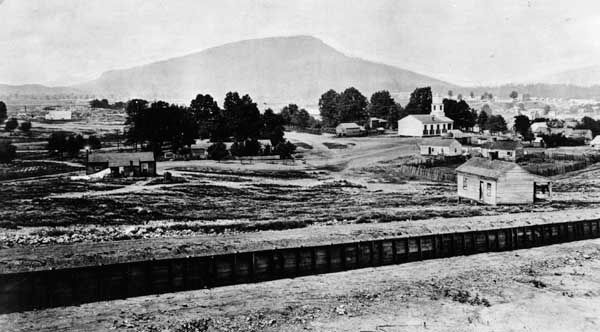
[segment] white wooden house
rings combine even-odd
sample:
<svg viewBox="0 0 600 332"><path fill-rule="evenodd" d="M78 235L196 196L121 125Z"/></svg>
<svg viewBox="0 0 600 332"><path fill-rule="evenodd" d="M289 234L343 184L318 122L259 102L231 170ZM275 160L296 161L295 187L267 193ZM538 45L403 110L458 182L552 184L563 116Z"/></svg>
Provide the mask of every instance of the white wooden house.
<svg viewBox="0 0 600 332"><path fill-rule="evenodd" d="M364 131L363 127L362 127L355 123L340 123L336 128L336 132L337 136L360 136L363 132Z"/></svg>
<svg viewBox="0 0 600 332"><path fill-rule="evenodd" d="M432 137L434 138L425 138L419 143L420 155L439 156L457 156L462 154L462 144L455 139Z"/></svg>
<svg viewBox="0 0 600 332"><path fill-rule="evenodd" d="M498 160L492 160L484 158L472 158L456 169L457 177L458 197L461 199L467 199L487 204L497 205L498 204L525 204L535 202L537 198L543 195L548 199L551 195L551 184L547 179L530 173L516 163Z"/></svg>

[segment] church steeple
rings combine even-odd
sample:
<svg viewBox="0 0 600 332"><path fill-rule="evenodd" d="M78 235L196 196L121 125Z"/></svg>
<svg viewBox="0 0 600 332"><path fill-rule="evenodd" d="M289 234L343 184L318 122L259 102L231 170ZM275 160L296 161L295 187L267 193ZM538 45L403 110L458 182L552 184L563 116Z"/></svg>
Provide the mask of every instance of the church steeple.
<svg viewBox="0 0 600 332"><path fill-rule="evenodd" d="M443 99L439 96L437 95L432 97L431 111L430 114L434 116L445 116L444 110L444 106L442 100Z"/></svg>

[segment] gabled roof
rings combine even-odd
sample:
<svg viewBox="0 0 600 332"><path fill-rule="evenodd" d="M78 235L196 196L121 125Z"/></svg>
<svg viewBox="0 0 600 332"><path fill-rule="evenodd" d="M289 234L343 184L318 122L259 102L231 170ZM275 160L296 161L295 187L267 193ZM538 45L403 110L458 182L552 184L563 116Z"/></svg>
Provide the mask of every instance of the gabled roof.
<svg viewBox="0 0 600 332"><path fill-rule="evenodd" d="M347 129L358 129L362 128L357 124L348 122L350 123L341 123L336 126L342 128Z"/></svg>
<svg viewBox="0 0 600 332"><path fill-rule="evenodd" d="M600 135L597 135L597 137L596 135L590 143L591 144L600 144Z"/></svg>
<svg viewBox="0 0 600 332"><path fill-rule="evenodd" d="M449 147L454 143L461 145L459 142L454 139L442 138L426 138L421 141L419 145L422 146L426 146L445 147Z"/></svg>
<svg viewBox="0 0 600 332"><path fill-rule="evenodd" d="M139 166L139 162L148 162L155 161L153 152L116 152L114 153L93 153L88 156L88 162L93 163L104 163L108 162L108 167L117 167L130 166L132 161L134 166Z"/></svg>
<svg viewBox="0 0 600 332"><path fill-rule="evenodd" d="M424 124L448 123L452 123L455 122L451 119L445 116L440 116L428 114L410 114L406 116L408 117L412 117L418 120Z"/></svg>
<svg viewBox="0 0 600 332"><path fill-rule="evenodd" d="M482 148L486 149L499 150L514 150L522 148L522 144L521 143L517 141L507 140L498 140L500 141L487 142L482 145Z"/></svg>
<svg viewBox="0 0 600 332"><path fill-rule="evenodd" d="M513 162L509 162L498 160L490 160L490 159L474 157L470 159L456 169L457 172L459 172L476 175L489 178L497 179L501 177L506 173L511 170L518 168L524 170L521 166Z"/></svg>

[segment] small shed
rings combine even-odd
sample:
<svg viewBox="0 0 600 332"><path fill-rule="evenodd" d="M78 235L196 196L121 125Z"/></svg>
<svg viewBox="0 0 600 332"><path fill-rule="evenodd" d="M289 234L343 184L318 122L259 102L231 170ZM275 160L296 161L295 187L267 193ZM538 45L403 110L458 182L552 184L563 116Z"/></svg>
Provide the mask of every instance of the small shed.
<svg viewBox="0 0 600 332"><path fill-rule="evenodd" d="M484 158L472 158L456 169L457 175L458 199L467 199L487 204L497 205L498 204L525 204L532 203L541 198L549 198L551 195L551 185L550 181L544 178L530 173L516 163L498 160L492 160Z"/></svg>
<svg viewBox="0 0 600 332"><path fill-rule="evenodd" d="M384 119L374 117L370 117L369 120L369 127L372 129L383 128L387 127L387 125L388 121Z"/></svg>
<svg viewBox="0 0 600 332"><path fill-rule="evenodd" d="M419 144L420 154L422 155L439 156L437 155L446 156L457 156L462 154L462 144L457 141L457 140L449 138L437 138L427 138L422 140Z"/></svg>
<svg viewBox="0 0 600 332"><path fill-rule="evenodd" d="M336 132L337 136L359 136L361 135L363 131L362 127L355 123L340 123L336 128Z"/></svg>
<svg viewBox="0 0 600 332"><path fill-rule="evenodd" d="M115 152L113 153L93 153L88 155L86 166L86 174L92 174L107 168L110 168L112 176L156 176L156 161L152 152Z"/></svg>
<svg viewBox="0 0 600 332"><path fill-rule="evenodd" d="M483 143L481 151L483 156L493 159L501 159L511 161L515 161L524 156L524 150L522 145L520 142L511 140L500 140L496 141Z"/></svg>

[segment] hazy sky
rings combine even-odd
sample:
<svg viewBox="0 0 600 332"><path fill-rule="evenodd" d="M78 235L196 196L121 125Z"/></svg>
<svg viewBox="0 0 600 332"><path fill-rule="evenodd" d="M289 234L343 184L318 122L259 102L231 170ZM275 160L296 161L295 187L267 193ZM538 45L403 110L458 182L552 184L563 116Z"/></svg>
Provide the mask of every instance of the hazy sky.
<svg viewBox="0 0 600 332"><path fill-rule="evenodd" d="M565 69L600 63L600 1L458 0L326 1L188 0L0 0L0 83L18 84L25 83L66 84L94 78L106 70L129 67L185 54L237 40L284 35L313 35L347 54L412 70L459 84L493 84L518 81Z"/></svg>

